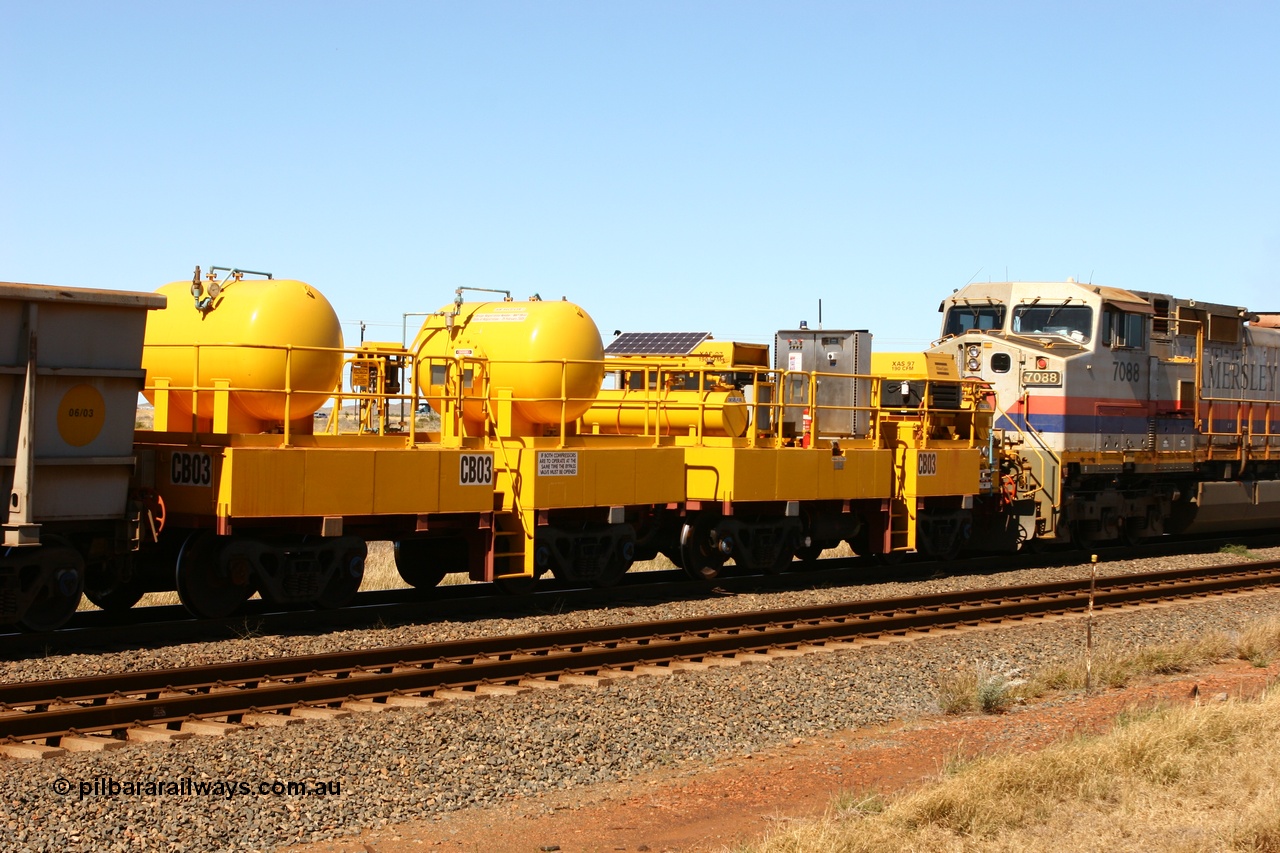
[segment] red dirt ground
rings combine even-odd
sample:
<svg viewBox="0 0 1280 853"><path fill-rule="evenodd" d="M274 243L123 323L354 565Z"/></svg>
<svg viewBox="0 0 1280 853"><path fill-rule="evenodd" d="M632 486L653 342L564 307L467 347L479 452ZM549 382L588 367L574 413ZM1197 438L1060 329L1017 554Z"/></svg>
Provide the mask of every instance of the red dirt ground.
<svg viewBox="0 0 1280 853"><path fill-rule="evenodd" d="M936 717L890 726L839 732L762 753L730 757L693 773L686 767L636 780L514 801L500 806L448 813L431 819L366 832L355 838L289 847L290 853L386 853L401 850L434 850L495 853L629 851L685 853L723 850L758 838L788 821L820 816L836 796L845 793L889 793L917 787L936 777L948 758L992 752L1037 749L1071 734L1104 731L1122 711L1143 707L1254 698L1280 674L1280 662L1265 669L1232 662L1193 674L1149 681L1134 687L1048 701L998 716Z"/></svg>

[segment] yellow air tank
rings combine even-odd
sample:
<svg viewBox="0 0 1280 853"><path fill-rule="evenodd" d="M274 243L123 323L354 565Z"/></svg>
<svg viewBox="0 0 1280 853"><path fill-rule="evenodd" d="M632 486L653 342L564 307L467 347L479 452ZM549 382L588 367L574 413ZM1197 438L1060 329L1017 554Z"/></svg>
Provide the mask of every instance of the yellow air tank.
<svg viewBox="0 0 1280 853"><path fill-rule="evenodd" d="M742 392L737 390L716 390L698 391L662 389L653 391L633 390L605 390L600 392L597 403L582 415L582 420L588 430L597 430L603 434L698 434L706 436L743 437L749 424L750 411Z"/></svg>
<svg viewBox="0 0 1280 853"><path fill-rule="evenodd" d="M211 388L221 379L229 385L229 422L231 431L262 431L286 420L286 388L291 388L287 414L292 422L308 421L338 386L343 365L342 336L337 316L327 299L316 289L298 280L233 279L223 283L211 299L208 290L194 297L192 282L172 282L157 291L168 296L168 308L154 313L147 323L143 360L149 389L163 378L174 390L169 393L170 424L176 429L189 429L193 401L190 389L195 383L195 367L198 357L200 389ZM201 390L197 397L201 429L208 429L215 412L215 393ZM285 347L324 347L327 351L285 351ZM144 394L154 404L153 390Z"/></svg>
<svg viewBox="0 0 1280 853"><path fill-rule="evenodd" d="M449 363L462 359L466 400L462 411L469 431L474 433L483 421L484 408L478 397L483 391L480 378L464 360L473 359L485 362L490 394L495 397L506 389L511 392L513 421L509 428L518 432L533 426L573 422L591 406L603 382L603 350L599 332L593 320L581 307L566 301L533 301L521 302L467 303L450 305L426 319L412 347L419 361L419 388L438 411Z"/></svg>

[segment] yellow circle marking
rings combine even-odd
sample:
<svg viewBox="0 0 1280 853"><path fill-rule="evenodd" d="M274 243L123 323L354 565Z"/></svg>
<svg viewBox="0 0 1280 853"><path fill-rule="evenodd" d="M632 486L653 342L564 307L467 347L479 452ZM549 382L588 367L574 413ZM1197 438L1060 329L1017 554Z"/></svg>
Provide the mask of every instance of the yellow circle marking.
<svg viewBox="0 0 1280 853"><path fill-rule="evenodd" d="M62 438L68 445L79 447L87 445L99 435L105 421L105 402L100 392L95 388L85 383L73 387L65 393L59 405L57 416L58 429Z"/></svg>

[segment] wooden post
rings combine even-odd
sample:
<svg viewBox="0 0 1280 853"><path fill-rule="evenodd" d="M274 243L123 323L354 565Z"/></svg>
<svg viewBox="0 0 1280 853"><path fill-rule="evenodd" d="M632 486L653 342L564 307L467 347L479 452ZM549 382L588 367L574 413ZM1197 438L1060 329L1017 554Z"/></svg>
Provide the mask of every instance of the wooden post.
<svg viewBox="0 0 1280 853"><path fill-rule="evenodd" d="M1098 558L1096 554L1091 554L1091 571L1086 623L1086 652L1085 667L1086 671L1085 684L1086 693L1091 692L1092 686L1092 677L1091 679L1093 644L1093 623L1094 601L1097 573L1097 564Z"/></svg>

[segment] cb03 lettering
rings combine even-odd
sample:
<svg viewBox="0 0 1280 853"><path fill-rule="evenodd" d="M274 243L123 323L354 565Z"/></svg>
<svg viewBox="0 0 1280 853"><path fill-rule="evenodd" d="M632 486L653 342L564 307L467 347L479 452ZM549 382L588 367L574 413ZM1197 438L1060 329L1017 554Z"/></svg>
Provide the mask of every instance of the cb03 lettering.
<svg viewBox="0 0 1280 853"><path fill-rule="evenodd" d="M460 457L459 469L461 485L487 485L493 481L493 457L488 455L465 455Z"/></svg>
<svg viewBox="0 0 1280 853"><path fill-rule="evenodd" d="M212 457L206 454L178 453L174 452L171 462L171 482L178 485L210 485L212 480Z"/></svg>

